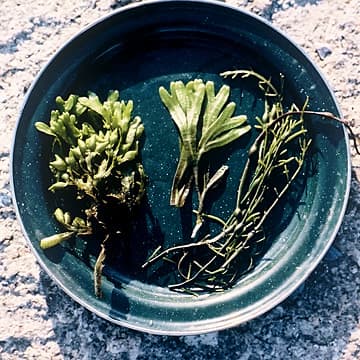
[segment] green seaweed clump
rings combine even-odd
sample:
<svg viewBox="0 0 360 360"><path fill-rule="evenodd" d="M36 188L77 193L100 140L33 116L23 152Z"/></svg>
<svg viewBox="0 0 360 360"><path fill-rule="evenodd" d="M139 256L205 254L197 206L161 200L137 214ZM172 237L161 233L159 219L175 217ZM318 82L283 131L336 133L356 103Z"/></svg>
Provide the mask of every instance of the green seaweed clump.
<svg viewBox="0 0 360 360"><path fill-rule="evenodd" d="M40 245L43 250L54 246L77 235L100 235L102 239L99 253L94 268L94 286L96 296L101 297L101 276L106 254L107 245L112 241L126 242L125 228L141 203L145 193L146 176L140 160L139 144L144 128L139 116L132 117L133 104L131 100L127 102L119 100L119 91L110 91L106 100L102 103L96 94L90 93L86 98L71 94L66 101L60 95L56 99L58 109L51 112L49 124L42 122L36 122L35 127L39 131L53 137L52 152L53 157L49 163L54 181L48 189L53 192L60 192L64 197L67 190L69 196L75 193L76 207L80 212L79 216L72 216L70 212L59 208L55 209L54 216L65 231L41 239ZM124 248L125 244L121 244L120 248Z"/></svg>

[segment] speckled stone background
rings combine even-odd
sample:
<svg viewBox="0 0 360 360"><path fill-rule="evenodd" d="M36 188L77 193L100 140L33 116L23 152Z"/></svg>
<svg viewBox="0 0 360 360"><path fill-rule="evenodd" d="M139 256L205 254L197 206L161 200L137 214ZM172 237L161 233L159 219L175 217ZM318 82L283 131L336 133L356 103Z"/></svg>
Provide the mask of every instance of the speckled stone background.
<svg viewBox="0 0 360 360"><path fill-rule="evenodd" d="M306 282L284 302L263 316L236 328L199 336L170 337L148 335L110 324L84 309L65 295L39 267L24 240L14 213L9 182L9 162L12 134L24 95L36 75L52 54L68 39L83 27L102 16L128 4L127 0L0 0L0 359L139 359L300 359L304 360L323 359L360 359L360 175L360 157L353 156L353 177L349 205L341 228L331 250ZM346 119L353 122L355 133L359 134L360 92L360 1L355 0L227 0L227 2L255 13L267 19L285 32L303 48L322 70L335 92Z"/></svg>

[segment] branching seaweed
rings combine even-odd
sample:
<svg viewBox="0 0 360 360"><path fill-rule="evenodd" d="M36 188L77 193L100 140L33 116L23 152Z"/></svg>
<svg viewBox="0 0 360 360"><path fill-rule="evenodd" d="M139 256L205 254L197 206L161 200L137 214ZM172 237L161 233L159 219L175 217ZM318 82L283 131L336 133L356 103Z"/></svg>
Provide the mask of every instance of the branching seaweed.
<svg viewBox="0 0 360 360"><path fill-rule="evenodd" d="M48 190L54 191L75 189L78 205L81 210L81 216L72 217L70 212L57 208L54 213L54 217L66 231L41 239L40 246L44 249L50 248L76 235L96 235L102 238L100 251L94 267L94 286L96 296L101 296L101 276L106 256L106 245L111 240L126 241L124 225L131 219L132 214L139 205L144 195L146 178L139 156L139 142L144 129L139 116L132 117L133 101L119 101L119 92L111 91L103 104L95 93L89 93L89 97L81 97L71 94L66 101L57 96L56 102L60 110L52 110L49 124L38 122L34 125L39 131L53 137L53 159L49 165L54 177L54 181ZM108 220L114 213L122 220L112 224Z"/></svg>
<svg viewBox="0 0 360 360"><path fill-rule="evenodd" d="M229 86L223 85L216 95L213 81L205 82L200 79L196 79L185 84L181 81L170 82L170 93L164 87L160 87L159 94L162 101L170 113L179 133L180 156L171 191L170 204L179 207L183 206L194 182L195 188L198 193L199 201L203 201L200 188L210 188L205 184L200 184L199 173L199 166L204 154L214 149L222 147L234 141L245 134L250 130L250 126L246 123L247 119L245 115L233 116L236 106L234 102L228 102L230 91Z"/></svg>
<svg viewBox="0 0 360 360"><path fill-rule="evenodd" d="M207 190L205 186L199 197L199 205L196 211L197 218L190 241L164 250L158 248L148 259L144 267L160 260L169 260L176 265L177 272L181 280L177 283L169 285L170 289L195 293L206 291L221 291L226 288L232 286L242 273L248 270L254 265L253 256L249 257L248 264L241 264L244 259L240 256L246 252L254 255L258 244L266 239L264 228L264 223L277 205L287 192L303 167L311 142L305 126L305 116L314 115L330 118L337 121L341 121L332 114L307 110L308 99L300 109L296 104L292 104L288 110L284 109L282 91L278 91L270 80L251 70L240 70L222 73L222 77L254 77L264 95L264 114L260 117L256 117L256 127L258 134L248 152L248 158L239 181L234 210L226 220L222 219L214 215L206 213L202 206L202 199L206 194ZM219 225L221 230L200 235L199 228L204 220L214 222ZM215 183L227 169L225 165L213 178L208 184ZM218 132L221 132L221 126L225 126L226 123L219 126Z"/></svg>

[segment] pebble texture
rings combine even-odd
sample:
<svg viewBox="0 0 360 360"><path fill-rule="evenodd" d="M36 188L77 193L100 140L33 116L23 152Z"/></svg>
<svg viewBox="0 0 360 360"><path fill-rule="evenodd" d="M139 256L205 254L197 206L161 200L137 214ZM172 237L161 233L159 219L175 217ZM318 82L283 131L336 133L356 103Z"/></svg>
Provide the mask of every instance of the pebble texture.
<svg viewBox="0 0 360 360"><path fill-rule="evenodd" d="M26 244L16 220L9 183L9 160L12 134L24 95L35 76L52 54L70 37L89 23L130 2L126 0L31 0L0 0L0 308L0 358L4 360L31 359L138 359L248 359L300 359L304 360L323 359L360 359L360 184L360 157L353 156L353 176L349 205L342 225L334 244L324 259L303 286L281 304L266 314L244 325L231 329L199 336L173 337L148 335L117 326L101 319L84 309L65 295L39 266ZM360 111L360 4L357 0L227 0L227 2L255 13L267 19L287 34L301 46L322 70L334 90L346 120L353 122L355 133L360 134L360 121L357 116Z"/></svg>

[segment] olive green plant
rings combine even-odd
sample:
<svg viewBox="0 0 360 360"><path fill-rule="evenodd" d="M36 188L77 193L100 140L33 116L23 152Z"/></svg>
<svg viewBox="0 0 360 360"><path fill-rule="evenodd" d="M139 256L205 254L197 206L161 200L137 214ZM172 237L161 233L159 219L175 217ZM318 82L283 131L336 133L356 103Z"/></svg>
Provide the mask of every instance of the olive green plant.
<svg viewBox="0 0 360 360"><path fill-rule="evenodd" d="M201 195L199 172L199 165L206 153L224 146L236 140L250 130L250 125L246 124L247 119L245 115L234 116L236 106L235 102L228 102L230 94L230 87L224 84L216 95L214 83L210 81L204 82L200 79L194 79L185 84L181 81L170 82L170 92L163 87L159 87L159 94L162 101L168 110L177 128L179 135L180 154L177 169L173 181L170 199L170 204L179 207L183 206L194 182L200 201ZM203 184L204 190L207 184Z"/></svg>
<svg viewBox="0 0 360 360"><path fill-rule="evenodd" d="M110 238L115 238L113 231L114 226L107 223L106 212L112 211L123 217L129 217L140 204L145 192L146 176L140 160L139 149L139 142L144 130L140 117L132 117L133 105L131 100L127 102L119 100L119 91L110 91L106 100L102 103L97 95L91 92L85 97L70 95L66 101L60 97L56 98L58 109L51 112L49 124L42 122L36 122L35 127L39 131L53 137L52 158L49 164L54 180L48 190L54 192L63 191L76 192L77 207L81 209L81 216L72 217L69 211L57 208L54 213L54 217L66 231L41 239L40 244L41 248L46 249L55 245L76 235L93 235L98 232L94 229L101 229L103 238L101 242L101 249L94 267L94 286L96 295L101 296L101 275L104 264L106 251L106 245ZM116 229L117 234L122 232L120 218L119 225Z"/></svg>
<svg viewBox="0 0 360 360"><path fill-rule="evenodd" d="M161 259L175 263L180 282L168 285L171 289L196 293L200 291L218 291L231 286L244 270L240 265L240 255L250 250L265 239L264 224L269 215L285 194L301 170L311 143L304 122L305 111L307 101L301 109L293 103L288 111L284 111L282 93L276 89L270 80L255 72L245 70L237 73L232 72L224 73L223 76L231 76L254 77L264 95L264 113L256 118L256 127L258 134L248 151L248 158L239 181L234 209L227 219L222 219L216 216L205 212L199 200L198 209L194 211L200 221L196 220L191 240L182 244L163 250L159 248L152 254L144 265L144 267ZM221 228L215 232L208 231L204 234L198 233L199 224L204 220L215 223ZM216 126L217 134L224 134L236 122L228 119ZM228 169L225 164L212 178L208 184L216 183ZM173 95L173 108L180 107L181 101ZM178 126L182 145L184 129ZM253 266L253 260L251 255L246 271ZM201 193L204 197L207 190L206 185ZM207 127L212 128L212 124L205 121ZM196 138L195 131L189 138ZM242 133L249 129L241 127ZM275 175L278 181L273 182Z"/></svg>

